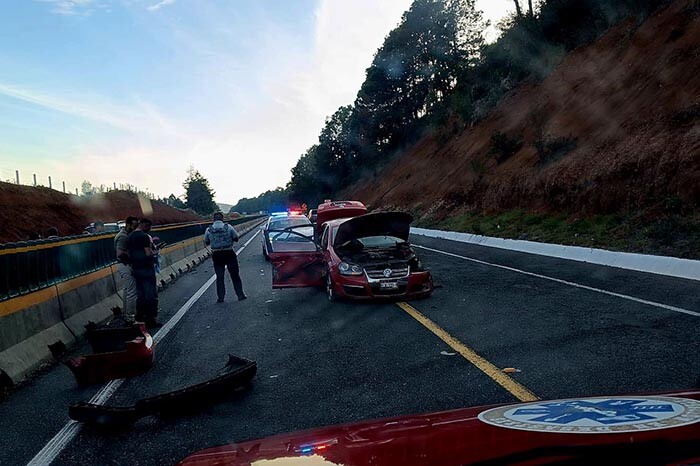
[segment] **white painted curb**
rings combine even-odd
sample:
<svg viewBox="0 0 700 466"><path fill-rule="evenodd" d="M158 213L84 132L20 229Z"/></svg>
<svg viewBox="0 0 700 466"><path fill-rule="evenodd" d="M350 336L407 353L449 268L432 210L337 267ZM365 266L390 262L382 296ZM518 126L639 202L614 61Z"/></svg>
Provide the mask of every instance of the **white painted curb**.
<svg viewBox="0 0 700 466"><path fill-rule="evenodd" d="M610 251L601 249L579 247L529 241L498 238L459 232L446 231L418 228L412 228L411 233L417 235L479 245L484 246L546 256L638 271L696 280L700 280L700 261L670 257Z"/></svg>

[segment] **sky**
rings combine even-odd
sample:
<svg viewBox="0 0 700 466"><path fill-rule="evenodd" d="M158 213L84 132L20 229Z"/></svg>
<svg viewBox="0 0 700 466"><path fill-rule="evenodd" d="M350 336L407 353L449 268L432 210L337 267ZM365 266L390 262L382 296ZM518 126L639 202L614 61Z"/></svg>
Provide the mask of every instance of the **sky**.
<svg viewBox="0 0 700 466"><path fill-rule="evenodd" d="M411 0L4 0L0 6L0 181L13 180L19 169L21 184L30 184L35 173L40 184L47 185L50 175L55 189L65 180L67 190L74 192L84 179L95 185L130 184L159 196L183 195L183 182L191 165L208 178L219 202L232 204L242 197L251 197L289 182L290 171L302 153L315 142L326 118L339 107L353 102L376 51L410 5ZM478 6L494 24L512 9L512 0L477 0Z"/></svg>

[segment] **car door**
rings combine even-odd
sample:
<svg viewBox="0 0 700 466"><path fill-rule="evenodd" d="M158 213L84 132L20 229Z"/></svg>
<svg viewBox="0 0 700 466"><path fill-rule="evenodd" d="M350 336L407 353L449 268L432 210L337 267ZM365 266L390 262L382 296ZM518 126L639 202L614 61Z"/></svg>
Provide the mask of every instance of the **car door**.
<svg viewBox="0 0 700 466"><path fill-rule="evenodd" d="M295 227L278 230L272 229L268 231L268 253L272 267L272 288L280 288L311 287L324 285L325 275L325 264L323 256L313 238L313 227Z"/></svg>

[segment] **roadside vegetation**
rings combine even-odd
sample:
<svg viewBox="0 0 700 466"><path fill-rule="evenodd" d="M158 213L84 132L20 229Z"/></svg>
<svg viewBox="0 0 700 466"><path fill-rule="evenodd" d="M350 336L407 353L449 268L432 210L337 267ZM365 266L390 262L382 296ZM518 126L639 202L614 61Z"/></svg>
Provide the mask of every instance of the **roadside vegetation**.
<svg viewBox="0 0 700 466"><path fill-rule="evenodd" d="M360 179L375 174L398 154L414 143L427 131L451 131L469 126L486 117L505 95L526 81L539 81L548 75L569 51L593 41L614 24L630 16L642 20L657 8L671 2L667 0L547 0L535 3L513 0L518 12L497 25L501 32L500 38L492 44L485 44L484 33L487 25L473 0L415 0L398 26L389 33L366 72L366 78L352 104L340 107L326 122L320 133L318 142L301 155L288 184L251 199L243 199L232 209L238 211L268 210L273 204L292 200L312 205L325 198L331 198ZM542 165L565 155L577 145L575 139L541 134L537 149ZM502 162L517 146L517 141L501 139L494 155Z"/></svg>
<svg viewBox="0 0 700 466"><path fill-rule="evenodd" d="M233 209L243 211L263 210L292 200L313 205L324 198L348 197L361 200L373 209L397 209L415 213L417 225L503 237L700 259L699 158L697 81L691 71L698 67L697 41L700 36L700 6L695 2L660 0L547 0L534 3L513 0L519 11L498 25L502 35L493 43L484 43L485 23L471 0L416 0L376 54L355 101L329 117L316 143L299 158L288 185L242 201Z"/></svg>

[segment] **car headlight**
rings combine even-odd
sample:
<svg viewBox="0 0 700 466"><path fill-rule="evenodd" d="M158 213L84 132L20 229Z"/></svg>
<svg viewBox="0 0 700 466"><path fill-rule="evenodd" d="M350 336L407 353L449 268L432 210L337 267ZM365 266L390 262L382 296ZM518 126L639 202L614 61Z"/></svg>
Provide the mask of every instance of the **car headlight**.
<svg viewBox="0 0 700 466"><path fill-rule="evenodd" d="M358 265L349 264L345 262L341 262L338 267L340 274L343 275L358 276L363 273L363 268Z"/></svg>

